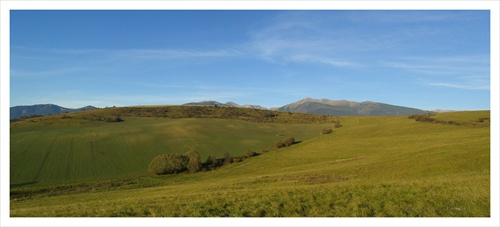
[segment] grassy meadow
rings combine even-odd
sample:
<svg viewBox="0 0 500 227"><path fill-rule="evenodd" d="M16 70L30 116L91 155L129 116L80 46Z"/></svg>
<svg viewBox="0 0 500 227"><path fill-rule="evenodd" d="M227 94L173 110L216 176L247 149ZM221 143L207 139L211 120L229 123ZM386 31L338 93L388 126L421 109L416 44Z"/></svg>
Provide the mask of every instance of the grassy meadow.
<svg viewBox="0 0 500 227"><path fill-rule="evenodd" d="M11 185L77 182L84 180L108 179L140 176L146 174L149 162L157 155L168 153L183 153L187 151L194 150L200 153L203 161L210 155L222 158L226 151L235 157L250 151L258 151L272 148L275 141L293 136L299 140L305 140L319 134L322 128L332 127L332 124L296 124L258 123L231 119L195 118L186 118L174 119L155 117L127 117L121 122L87 121L78 118L78 114L72 114L76 117L67 118L72 115L46 117L12 123L11 128Z"/></svg>
<svg viewBox="0 0 500 227"><path fill-rule="evenodd" d="M331 127L331 123L292 124L278 123L259 123L230 119L177 119L124 117L125 122L111 123L92 122L80 123L76 126L46 126L38 128L28 122L11 125L11 191L10 214L14 217L49 216L104 217L130 216L151 217L394 217L490 217L490 140L489 111L441 113L429 117L441 120L434 122L419 122L406 116L388 117L339 117L343 127L334 129L332 134L321 135L320 130L325 127ZM293 136L301 142L285 148L273 149L258 156L224 166L214 171L156 176L140 175L147 170L147 163L158 153L190 149L195 149L203 154L229 151L234 153L268 148L280 135Z"/></svg>

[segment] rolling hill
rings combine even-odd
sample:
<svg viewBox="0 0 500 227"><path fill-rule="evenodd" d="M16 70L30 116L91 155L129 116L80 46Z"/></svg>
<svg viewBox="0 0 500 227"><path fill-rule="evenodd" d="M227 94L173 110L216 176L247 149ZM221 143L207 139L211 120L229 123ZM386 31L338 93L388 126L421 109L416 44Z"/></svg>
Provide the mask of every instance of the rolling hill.
<svg viewBox="0 0 500 227"><path fill-rule="evenodd" d="M392 116L430 113L432 111L426 111L418 109L375 102L368 101L364 102L358 102L342 100L316 99L306 98L296 102L277 108L270 109L286 112L290 112L314 114L319 114L335 116ZM17 119L21 117L42 116L80 111L85 110L96 109L96 107L88 106L76 109L67 108L52 104L37 104L39 105L20 106L10 107L10 119ZM223 103L216 101L208 100L210 101L192 102L184 104L184 106L198 106L221 107L232 107L253 109L264 110L268 108L258 105L250 104L241 105L234 102L229 102Z"/></svg>
<svg viewBox="0 0 500 227"><path fill-rule="evenodd" d="M11 184L20 184L36 181L36 184L73 182L88 179L120 178L132 175L145 175L149 163L156 155L167 153L183 153L190 150L196 150L204 161L210 154L222 158L226 152L236 157L249 152L272 148L275 141L291 136L299 140L305 140L318 134L323 128L332 127L333 123L338 121L337 117L295 113L290 114L276 111L227 107L197 106L158 106L154 107L131 107L105 108L50 116L38 117L12 122L10 126L11 168ZM114 116L119 116L121 121L109 121Z"/></svg>
<svg viewBox="0 0 500 227"><path fill-rule="evenodd" d="M16 122L11 129L11 180L16 178L16 184L11 186L10 217L129 217L133 216L142 217L490 217L490 111L480 111L441 113L426 116L436 121L420 121L404 116L385 116L339 117L343 127L333 129L333 133L322 135L316 130L326 125L313 123L309 124L258 123L229 119L166 118L150 116L155 110L136 109L132 110L150 117L122 116L125 121L118 123L91 121L75 126L62 121L74 121L83 115L96 115L103 111L127 113L131 109L112 108L66 114L72 118L53 116ZM205 148L233 150L245 144L260 146L266 144L266 134L275 138L283 131L292 134L309 131L314 134L300 138L301 142L293 146L272 150L242 162L232 163L214 171L158 176L117 176L131 169L140 172L149 161L142 156L154 157L153 152L163 153L177 143L182 151L196 145L200 151ZM105 173L116 177L105 180L98 175ZM219 111L233 110L229 108L202 107ZM78 177L76 182L63 181L68 177ZM46 122L54 122L51 127L44 126ZM131 164L140 160L143 164ZM35 181L46 181L45 185ZM285 118L289 113L281 113ZM156 112L165 112L158 108Z"/></svg>
<svg viewBox="0 0 500 227"><path fill-rule="evenodd" d="M86 110L95 109L96 107L91 106L87 106L80 108L75 109L67 108L52 104L36 104L38 105L15 106L10 108L10 119L16 119L21 117L40 116L44 116L48 115L65 113L83 111L81 110Z"/></svg>
<svg viewBox="0 0 500 227"><path fill-rule="evenodd" d="M316 99L308 98L304 99L276 109L280 111L284 111L304 113L321 114L339 116L396 116L400 115L423 114L431 112L418 109L375 102L368 101L364 102L357 102L342 100Z"/></svg>
<svg viewBox="0 0 500 227"><path fill-rule="evenodd" d="M335 116L391 116L406 115L431 113L431 111L427 111L414 108L393 105L369 101L361 102L342 100L316 99L310 98L306 98L296 102L288 104L278 108L272 108L270 109L286 112L291 112L328 115ZM202 101L200 102L193 102L184 104L184 105L197 106L208 106L231 107L237 107L259 109L267 109L259 105L242 105L232 102L223 103L216 101Z"/></svg>

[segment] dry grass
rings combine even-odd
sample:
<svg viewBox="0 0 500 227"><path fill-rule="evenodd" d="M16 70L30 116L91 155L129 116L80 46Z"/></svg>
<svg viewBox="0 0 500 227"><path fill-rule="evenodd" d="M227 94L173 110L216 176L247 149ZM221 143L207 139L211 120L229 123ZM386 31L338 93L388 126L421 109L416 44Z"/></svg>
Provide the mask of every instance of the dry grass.
<svg viewBox="0 0 500 227"><path fill-rule="evenodd" d="M41 197L19 201L11 200L11 216L87 216L202 217L490 217L490 136L489 127L473 127L417 122L406 117L346 117L341 119L344 125L332 134L317 136L293 146L271 151L238 163L231 164L215 171L154 177L138 178L131 183L103 189L72 194ZM36 186L26 185L12 191L27 190ZM484 111L475 114L484 115Z"/></svg>

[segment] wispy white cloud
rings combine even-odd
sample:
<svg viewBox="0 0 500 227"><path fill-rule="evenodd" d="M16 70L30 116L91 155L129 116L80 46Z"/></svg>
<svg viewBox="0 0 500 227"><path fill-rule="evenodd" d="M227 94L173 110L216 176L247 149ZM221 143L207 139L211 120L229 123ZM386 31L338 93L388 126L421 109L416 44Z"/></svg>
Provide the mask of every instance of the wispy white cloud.
<svg viewBox="0 0 500 227"><path fill-rule="evenodd" d="M186 82L182 84L177 83L174 81L170 82L172 83L148 83L144 82L134 83L134 85L150 88L159 88L164 89L162 88L184 89L207 90L211 90L216 91L225 89L229 88L212 85L198 81L194 81Z"/></svg>
<svg viewBox="0 0 500 227"><path fill-rule="evenodd" d="M243 50L237 48L227 47L222 47L218 49L166 49L162 48L152 49L66 49L44 48L39 48L20 46L14 46L14 48L25 51L44 53L51 53L63 55L95 55L99 57L116 58L148 59L176 59L199 58L218 58L240 56Z"/></svg>
<svg viewBox="0 0 500 227"><path fill-rule="evenodd" d="M83 67L70 67L68 68L58 68L46 70L34 71L21 70L11 69L10 73L11 77L16 77L35 78L46 78L50 77L67 76L83 72L89 70L89 68Z"/></svg>
<svg viewBox="0 0 500 227"><path fill-rule="evenodd" d="M417 57L403 57L398 60L400 61L389 61L379 62L382 66L390 68L399 69L409 72L418 76L422 84L432 86L436 86L460 89L475 90L488 90L490 86L489 55L458 55L456 56Z"/></svg>
<svg viewBox="0 0 500 227"><path fill-rule="evenodd" d="M463 66L455 65L448 65L433 63L404 62L388 61L384 61L380 63L385 67L402 69L409 70L419 72L427 72L430 74L449 74L458 70L464 69L463 68Z"/></svg>
<svg viewBox="0 0 500 227"><path fill-rule="evenodd" d="M449 13L437 13L426 11L389 11L385 14L378 11L368 11L361 13L354 11L299 12L285 12L268 21L260 27L249 32L249 51L255 56L274 63L316 63L329 65L333 67L358 67L372 64L366 61L366 57L375 53L386 52L394 50L406 50L413 47L408 45L416 40L425 40L431 37L435 37L446 32L435 27L426 25L426 23L443 22L450 20L456 20L459 15L468 16L468 12L460 13L453 12ZM406 24L409 26L387 26L394 24ZM373 23L376 28L365 27ZM364 29L359 29L362 24Z"/></svg>
<svg viewBox="0 0 500 227"><path fill-rule="evenodd" d="M96 49L50 49L48 50L54 53L61 54L81 55L92 54L100 54L104 52L106 52L106 50Z"/></svg>
<svg viewBox="0 0 500 227"><path fill-rule="evenodd" d="M427 85L433 86L444 87L460 89L471 90L489 90L490 88L490 86L482 83L481 84L475 83L469 81L469 82L457 84L458 83L437 83L439 82L433 83L428 83Z"/></svg>
<svg viewBox="0 0 500 227"><path fill-rule="evenodd" d="M296 54L286 58L288 59L295 62L307 62L325 64L330 65L336 67L354 67L359 65L356 63L343 60L339 60L334 58L321 56L317 55L316 56L312 55L304 55Z"/></svg>
<svg viewBox="0 0 500 227"><path fill-rule="evenodd" d="M232 57L240 55L240 51L235 49L231 49L226 49L204 50L185 50L163 49L135 49L127 50L109 51L108 55L115 57L123 57L141 59L174 59L197 58L213 58Z"/></svg>
<svg viewBox="0 0 500 227"><path fill-rule="evenodd" d="M255 57L276 63L287 63L291 62L300 63L313 63L326 64L335 67L348 67L359 66L359 63L353 61L346 58L340 53L347 51L354 51L348 48L356 45L346 44L350 42L343 38L339 38L339 35L324 27L322 27L323 23L316 15L304 12L287 12L278 16L259 29L253 30L248 33L249 37L249 42L246 49Z"/></svg>
<svg viewBox="0 0 500 227"><path fill-rule="evenodd" d="M154 83L140 82L138 83L133 83L137 86L145 87L150 88L183 88L190 87L186 85L172 84Z"/></svg>
<svg viewBox="0 0 500 227"><path fill-rule="evenodd" d="M106 50L104 50L91 48L85 49L74 49L54 48L43 48L30 46L16 45L11 45L11 49L14 50L18 50L32 52L37 52L44 53L46 56L46 53L67 54L72 54L76 55L89 54L100 53L104 51Z"/></svg>
<svg viewBox="0 0 500 227"><path fill-rule="evenodd" d="M490 84L489 75L486 75L483 74L479 75L472 75L458 76L454 78L449 78L447 82L429 82L428 81L427 85L436 86L446 87L459 89L474 90L489 90L490 88ZM438 78L437 81L441 78Z"/></svg>
<svg viewBox="0 0 500 227"><path fill-rule="evenodd" d="M465 21L469 20L476 15L474 15L467 11L441 11L437 14L436 11L423 10L425 11L417 10L410 10L384 11L387 13L382 13L378 10L371 10L369 11L364 11L362 14L358 13L354 13L349 15L349 19L353 22L359 23L382 24L405 24L426 23L430 23L452 21L458 21L456 20Z"/></svg>

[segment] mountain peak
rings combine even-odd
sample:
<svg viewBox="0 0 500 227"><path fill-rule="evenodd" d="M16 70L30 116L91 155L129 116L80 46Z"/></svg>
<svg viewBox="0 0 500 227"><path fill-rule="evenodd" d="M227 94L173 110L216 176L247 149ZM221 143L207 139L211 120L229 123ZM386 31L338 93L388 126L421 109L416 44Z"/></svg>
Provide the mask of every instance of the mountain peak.
<svg viewBox="0 0 500 227"><path fill-rule="evenodd" d="M239 104L234 102L229 102L223 103L216 101L208 100L210 101L193 102L187 103L183 105L203 106L220 106L231 107L244 108L263 109L268 109L259 105L248 104L242 105Z"/></svg>
<svg viewBox="0 0 500 227"><path fill-rule="evenodd" d="M225 105L231 107L240 107L242 106L234 102L226 102Z"/></svg>
<svg viewBox="0 0 500 227"><path fill-rule="evenodd" d="M402 115L419 114L427 113L429 112L413 108L398 106L388 104L373 102L372 101L358 102L343 100L330 100L325 98L321 99L314 99L309 97L279 108L277 110L284 111L319 114L342 116L381 116Z"/></svg>
<svg viewBox="0 0 500 227"><path fill-rule="evenodd" d="M10 108L10 119L14 119L22 117L26 117L38 115L42 115L43 116L48 115L65 113L70 112L76 112L86 110L96 109L97 108L89 105L81 108L74 109L62 107L58 105L52 104L35 104L37 105L15 106Z"/></svg>

